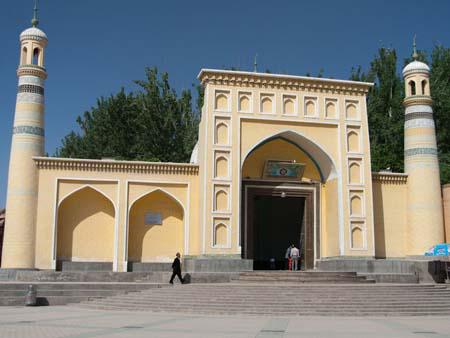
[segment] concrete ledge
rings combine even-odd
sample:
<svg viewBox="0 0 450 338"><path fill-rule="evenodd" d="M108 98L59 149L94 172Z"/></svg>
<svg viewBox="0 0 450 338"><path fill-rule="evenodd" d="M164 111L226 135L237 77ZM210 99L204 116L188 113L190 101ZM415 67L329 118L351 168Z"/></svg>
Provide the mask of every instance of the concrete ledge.
<svg viewBox="0 0 450 338"><path fill-rule="evenodd" d="M86 271L84 272L90 271L101 272L112 271L113 267L113 262L84 262L62 261L57 261L57 270L60 271Z"/></svg>
<svg viewBox="0 0 450 338"><path fill-rule="evenodd" d="M353 271L362 274L368 273L379 274L414 274L418 276L419 282L430 283L443 283L446 277L445 270L445 261L437 260L418 260L400 259L396 260L392 259L369 259L365 260L361 259L351 259L347 258L339 259L334 258L332 259L325 259L317 262L317 269L325 271Z"/></svg>
<svg viewBox="0 0 450 338"><path fill-rule="evenodd" d="M415 284L419 283L419 276L415 274L411 273L358 273L358 276L363 276L370 280L374 280L377 283L390 283L411 284Z"/></svg>
<svg viewBox="0 0 450 338"><path fill-rule="evenodd" d="M231 272L237 272L244 271L253 270L253 260L244 259L226 258L185 258L183 264L183 269L188 272L220 272L224 273Z"/></svg>
<svg viewBox="0 0 450 338"><path fill-rule="evenodd" d="M131 272L151 272L155 271L166 272L172 272L171 263L162 263L150 262L146 263L136 262L128 262L128 271Z"/></svg>

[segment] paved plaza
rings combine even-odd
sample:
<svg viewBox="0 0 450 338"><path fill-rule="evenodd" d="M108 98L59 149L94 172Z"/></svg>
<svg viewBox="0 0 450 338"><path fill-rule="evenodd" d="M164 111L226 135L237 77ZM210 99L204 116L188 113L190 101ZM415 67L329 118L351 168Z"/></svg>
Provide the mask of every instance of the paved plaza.
<svg viewBox="0 0 450 338"><path fill-rule="evenodd" d="M59 338L132 337L254 337L315 337L319 338L362 337L369 338L373 337L382 338L424 337L437 338L450 337L450 317L355 318L327 317L291 317L283 318L236 316L203 316L176 314L158 314L139 312L124 312L89 310L64 306L34 308L4 307L0 308L0 337L17 338L25 337L42 338Z"/></svg>

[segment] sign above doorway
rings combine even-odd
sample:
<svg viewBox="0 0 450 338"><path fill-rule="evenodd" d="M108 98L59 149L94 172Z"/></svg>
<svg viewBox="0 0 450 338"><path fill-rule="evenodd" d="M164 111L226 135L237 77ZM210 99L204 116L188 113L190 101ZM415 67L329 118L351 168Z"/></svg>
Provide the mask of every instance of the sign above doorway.
<svg viewBox="0 0 450 338"><path fill-rule="evenodd" d="M287 178L292 179L296 179L301 180L303 176L305 168L305 164L292 161L282 160L267 160L265 163L263 177L266 178L272 178L285 179Z"/></svg>

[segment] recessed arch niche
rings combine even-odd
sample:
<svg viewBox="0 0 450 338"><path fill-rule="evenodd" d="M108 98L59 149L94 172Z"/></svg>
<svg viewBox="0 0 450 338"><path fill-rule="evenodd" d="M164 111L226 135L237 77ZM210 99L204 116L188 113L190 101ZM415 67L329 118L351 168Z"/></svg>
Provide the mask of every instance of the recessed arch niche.
<svg viewBox="0 0 450 338"><path fill-rule="evenodd" d="M229 209L228 204L228 192L223 188L218 188L220 189L216 191L215 196L215 201L214 205L215 207L215 211L226 211Z"/></svg>
<svg viewBox="0 0 450 338"><path fill-rule="evenodd" d="M228 94L223 92L218 92L216 93L215 102L215 110L226 111L230 110L229 109L228 98Z"/></svg>
<svg viewBox="0 0 450 338"><path fill-rule="evenodd" d="M242 112L250 112L250 95L246 93L241 93L239 99L239 103L238 110Z"/></svg>
<svg viewBox="0 0 450 338"><path fill-rule="evenodd" d="M351 248L354 249L364 249L365 243L365 235L364 226L362 222L351 222Z"/></svg>
<svg viewBox="0 0 450 338"><path fill-rule="evenodd" d="M350 212L351 216L361 216L362 214L362 200L360 195L358 194L352 194L350 200Z"/></svg>
<svg viewBox="0 0 450 338"><path fill-rule="evenodd" d="M273 113L273 98L270 96L262 96L261 99L261 112L264 113Z"/></svg>
<svg viewBox="0 0 450 338"><path fill-rule="evenodd" d="M214 227L214 236L213 245L217 247L226 247L228 243L228 228L226 224L220 220L216 220L216 223Z"/></svg>
<svg viewBox="0 0 450 338"><path fill-rule="evenodd" d="M229 174L228 171L228 158L223 155L217 155L215 163L215 177L218 178L227 178Z"/></svg>
<svg viewBox="0 0 450 338"><path fill-rule="evenodd" d="M356 131L352 130L348 132L347 136L347 140L348 152L351 152L356 153L360 152L360 148L359 135Z"/></svg>
<svg viewBox="0 0 450 338"><path fill-rule="evenodd" d="M176 252L183 252L184 225L184 209L180 202L171 195L163 190L157 189L146 194L138 198L131 206L129 210L128 241L128 262L147 262L170 261Z"/></svg>
<svg viewBox="0 0 450 338"><path fill-rule="evenodd" d="M115 208L111 200L97 190L87 186L72 193L62 200L58 208L57 223L57 261L113 262L115 213Z"/></svg>
<svg viewBox="0 0 450 338"><path fill-rule="evenodd" d="M285 114L292 115L296 113L295 104L295 96L289 96L285 95L283 99L283 113Z"/></svg>
<svg viewBox="0 0 450 338"><path fill-rule="evenodd" d="M216 127L215 140L215 144L222 145L228 145L229 143L229 136L228 125L226 122L222 121L218 121Z"/></svg>
<svg viewBox="0 0 450 338"><path fill-rule="evenodd" d="M357 162L351 162L349 166L349 180L350 184L361 184L361 167L359 163Z"/></svg>
<svg viewBox="0 0 450 338"><path fill-rule="evenodd" d="M358 119L357 103L353 102L349 102L351 103L347 103L346 108L346 118L349 119L355 120Z"/></svg>
<svg viewBox="0 0 450 338"><path fill-rule="evenodd" d="M305 115L308 116L315 116L316 114L316 101L313 99L306 99L305 104Z"/></svg>
<svg viewBox="0 0 450 338"><path fill-rule="evenodd" d="M325 114L326 118L336 118L336 102L334 101L327 101L326 104Z"/></svg>
<svg viewBox="0 0 450 338"><path fill-rule="evenodd" d="M247 157L244 162L242 169L242 177L248 179L261 179L263 175L264 166L267 159L276 160L290 160L305 164L305 169L303 177L316 181L321 181L321 174L319 169L311 157L297 145L289 140L282 137L275 137L272 139L268 140L254 149Z"/></svg>

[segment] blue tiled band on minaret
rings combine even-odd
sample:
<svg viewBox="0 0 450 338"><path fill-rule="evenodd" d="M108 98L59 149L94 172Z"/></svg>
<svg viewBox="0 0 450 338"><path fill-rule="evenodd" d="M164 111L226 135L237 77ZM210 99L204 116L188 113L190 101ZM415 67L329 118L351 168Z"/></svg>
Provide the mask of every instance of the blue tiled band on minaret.
<svg viewBox="0 0 450 338"><path fill-rule="evenodd" d="M23 125L21 126L17 126L13 128L13 134L26 134L38 136L45 136L45 130L42 128L34 126L29 126Z"/></svg>
<svg viewBox="0 0 450 338"><path fill-rule="evenodd" d="M438 153L436 148L428 148L422 147L424 148L416 148L406 149L404 152L405 157L408 157L418 155L437 155Z"/></svg>

